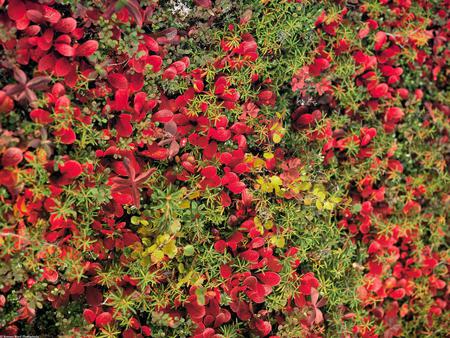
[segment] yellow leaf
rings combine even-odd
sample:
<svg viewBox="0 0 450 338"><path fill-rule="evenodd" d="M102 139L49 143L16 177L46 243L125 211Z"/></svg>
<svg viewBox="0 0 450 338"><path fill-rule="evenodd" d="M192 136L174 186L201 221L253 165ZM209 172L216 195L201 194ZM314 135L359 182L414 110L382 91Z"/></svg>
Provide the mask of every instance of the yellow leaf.
<svg viewBox="0 0 450 338"><path fill-rule="evenodd" d="M279 248L283 248L285 245L285 241L284 237L280 236L273 236L271 240L272 244Z"/></svg>
<svg viewBox="0 0 450 338"><path fill-rule="evenodd" d="M331 196L330 199L331 202L334 203L338 203L342 201L342 198L340 197L335 196Z"/></svg>
<svg viewBox="0 0 450 338"><path fill-rule="evenodd" d="M306 205L308 206L312 204L312 199L308 196L309 197L305 197L303 201L305 205Z"/></svg>
<svg viewBox="0 0 450 338"><path fill-rule="evenodd" d="M272 229L274 225L272 220L269 220L265 223L264 228L268 230Z"/></svg>
<svg viewBox="0 0 450 338"><path fill-rule="evenodd" d="M271 182L274 187L280 187L278 186L282 185L282 181L280 177L275 175L276 176L272 176L270 179Z"/></svg>
<svg viewBox="0 0 450 338"><path fill-rule="evenodd" d="M334 208L334 204L329 201L326 201L324 204L324 209L329 210L333 210Z"/></svg>
<svg viewBox="0 0 450 338"><path fill-rule="evenodd" d="M274 135L273 133L272 139L274 143L280 143L282 138L280 134L276 133Z"/></svg>
<svg viewBox="0 0 450 338"><path fill-rule="evenodd" d="M195 199L201 196L201 195L200 191L195 191L191 193L188 197L190 200Z"/></svg>
<svg viewBox="0 0 450 338"><path fill-rule="evenodd" d="M264 167L265 163L265 161L259 158L255 158L253 162L253 167L255 168L259 168Z"/></svg>
<svg viewBox="0 0 450 338"><path fill-rule="evenodd" d="M162 250L164 254L165 254L170 258L174 258L177 253L177 248L175 244L175 240L172 240L165 244Z"/></svg>
<svg viewBox="0 0 450 338"><path fill-rule="evenodd" d="M186 209L190 207L190 201L188 200L184 200L180 203L180 207L183 209Z"/></svg>
<svg viewBox="0 0 450 338"><path fill-rule="evenodd" d="M323 208L323 204L320 200L316 200L316 208L320 210L324 209Z"/></svg>
<svg viewBox="0 0 450 338"><path fill-rule="evenodd" d="M310 189L312 185L310 182L301 182L298 186L298 188L302 191L306 191L310 190Z"/></svg>
<svg viewBox="0 0 450 338"><path fill-rule="evenodd" d="M172 234L175 233L181 229L181 223L179 219L175 219L177 220L174 220L170 227L170 231Z"/></svg>
<svg viewBox="0 0 450 338"><path fill-rule="evenodd" d="M160 250L156 250L152 253L151 258L151 259L153 263L157 263L161 261L164 257L164 253Z"/></svg>

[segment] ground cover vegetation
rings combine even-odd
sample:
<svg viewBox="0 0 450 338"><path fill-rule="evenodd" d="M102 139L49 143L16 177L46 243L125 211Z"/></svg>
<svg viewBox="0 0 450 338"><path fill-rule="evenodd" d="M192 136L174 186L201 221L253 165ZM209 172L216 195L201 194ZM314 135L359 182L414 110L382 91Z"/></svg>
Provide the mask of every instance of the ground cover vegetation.
<svg viewBox="0 0 450 338"><path fill-rule="evenodd" d="M449 333L448 290L449 264L447 210L449 206L449 64L450 2L446 0L296 0L0 0L0 335L39 335L43 337L184 337L207 338L270 337L444 337Z"/></svg>

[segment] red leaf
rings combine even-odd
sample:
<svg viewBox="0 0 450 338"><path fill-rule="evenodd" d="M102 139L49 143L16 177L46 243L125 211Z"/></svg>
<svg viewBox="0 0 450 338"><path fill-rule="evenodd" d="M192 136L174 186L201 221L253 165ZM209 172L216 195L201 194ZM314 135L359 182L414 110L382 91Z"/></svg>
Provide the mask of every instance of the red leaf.
<svg viewBox="0 0 450 338"><path fill-rule="evenodd" d="M159 147L157 144L153 143L150 147L149 145L149 149L141 152L142 155L147 156L155 160L163 160L167 158L168 154L168 150L162 147Z"/></svg>
<svg viewBox="0 0 450 338"><path fill-rule="evenodd" d="M23 159L23 157L22 150L16 147L11 147L6 150L3 154L2 158L2 162L1 162L4 167L8 167L9 166L14 167L18 165Z"/></svg>
<svg viewBox="0 0 450 338"><path fill-rule="evenodd" d="M380 250L381 246L377 241L373 241L370 245L368 249L368 253L370 254L375 253L379 250Z"/></svg>
<svg viewBox="0 0 450 338"><path fill-rule="evenodd" d="M387 95L389 90L389 86L385 83L380 83L370 90L370 94L375 98L379 98L383 97Z"/></svg>
<svg viewBox="0 0 450 338"><path fill-rule="evenodd" d="M44 56L39 60L38 66L38 70L41 72L46 71L52 71L55 65L56 59L53 54L49 54Z"/></svg>
<svg viewBox="0 0 450 338"><path fill-rule="evenodd" d="M255 237L250 243L250 248L254 249L259 248L263 246L264 246L265 242L264 238L260 237Z"/></svg>
<svg viewBox="0 0 450 338"><path fill-rule="evenodd" d="M173 116L174 116L173 112L167 109L163 109L159 111L152 115L152 121L157 122L166 123L172 120Z"/></svg>
<svg viewBox="0 0 450 338"><path fill-rule="evenodd" d="M245 260L246 260L250 262L257 262L259 258L259 255L257 251L253 250L248 250L243 252L239 255Z"/></svg>
<svg viewBox="0 0 450 338"><path fill-rule="evenodd" d="M239 181L235 182L234 182L227 185L227 187L231 192L235 194L239 194L243 192L245 190L246 186L243 182Z"/></svg>
<svg viewBox="0 0 450 338"><path fill-rule="evenodd" d="M281 278L277 273L271 272L265 272L256 275L260 281L264 284L272 287L275 286L279 285Z"/></svg>
<svg viewBox="0 0 450 338"><path fill-rule="evenodd" d="M406 294L406 293L405 289L401 288L395 290L390 294L390 298L391 297L398 300L399 299L403 298Z"/></svg>
<svg viewBox="0 0 450 338"><path fill-rule="evenodd" d="M312 124L314 122L314 118L312 114L304 114L302 115L295 121L299 124L305 126Z"/></svg>
<svg viewBox="0 0 450 338"><path fill-rule="evenodd" d="M30 112L30 116L33 121L37 123L43 124L47 124L53 122L53 118L51 117L49 112L42 109L36 109Z"/></svg>
<svg viewBox="0 0 450 338"><path fill-rule="evenodd" d="M211 0L194 0L195 4L200 7L207 9L212 7L212 4Z"/></svg>
<svg viewBox="0 0 450 338"><path fill-rule="evenodd" d="M225 264L220 267L220 274L222 278L227 279L232 276L232 270L230 266Z"/></svg>
<svg viewBox="0 0 450 338"><path fill-rule="evenodd" d="M97 51L98 47L98 42L94 40L91 40L87 41L76 48L76 55L78 56L85 57L89 56L93 54Z"/></svg>
<svg viewBox="0 0 450 338"><path fill-rule="evenodd" d="M16 21L21 19L22 18L26 15L26 7L24 3L22 1L18 0L11 0L9 1L8 10L8 15L11 19Z"/></svg>
<svg viewBox="0 0 450 338"><path fill-rule="evenodd" d="M98 288L94 287L91 286L86 289L86 297L87 303L91 306L98 306L102 303L103 299L102 293Z"/></svg>
<svg viewBox="0 0 450 338"><path fill-rule="evenodd" d="M83 316L87 322L91 324L94 323L96 317L95 313L91 310L89 309L85 309L83 312Z"/></svg>
<svg viewBox="0 0 450 338"><path fill-rule="evenodd" d="M200 305L197 301L196 296L190 296L189 298L189 302L185 304L185 307L187 311L194 321L202 318L205 316L206 312L205 306Z"/></svg>
<svg viewBox="0 0 450 338"><path fill-rule="evenodd" d="M160 56L158 55L152 55L147 57L147 63L151 65L152 65L153 69L152 68L153 72L157 72L160 71L162 64L162 60Z"/></svg>
<svg viewBox="0 0 450 338"><path fill-rule="evenodd" d="M217 171L216 167L212 166L207 166L201 170L201 174L203 177L210 178L217 176Z"/></svg>
<svg viewBox="0 0 450 338"><path fill-rule="evenodd" d="M0 90L0 113L4 112L8 112L12 110L14 106L14 103L12 99L8 96L6 94L4 91Z"/></svg>
<svg viewBox="0 0 450 338"><path fill-rule="evenodd" d="M222 191L221 194L221 205L224 207L228 207L230 206L232 202L230 196L224 191Z"/></svg>
<svg viewBox="0 0 450 338"><path fill-rule="evenodd" d="M256 319L255 324L256 329L258 330L261 336L265 336L269 334L270 333L272 329L272 325L267 321L264 321L260 319Z"/></svg>
<svg viewBox="0 0 450 338"><path fill-rule="evenodd" d="M385 32L379 31L378 31L375 36L375 40L374 49L376 51L380 50L386 42L387 40L387 36Z"/></svg>
<svg viewBox="0 0 450 338"><path fill-rule="evenodd" d="M55 74L60 77L62 77L68 74L71 70L71 66L67 60L68 59L63 58L59 58L61 59L58 59L55 65Z"/></svg>
<svg viewBox="0 0 450 338"><path fill-rule="evenodd" d="M115 127L117 132L118 137L129 137L131 136L133 132L133 128L131 124L131 120L132 116L129 114L122 114L119 116L119 120Z"/></svg>
<svg viewBox="0 0 450 338"><path fill-rule="evenodd" d="M61 14L56 10L55 9L48 6L43 6L42 9L43 7L44 18L49 22L52 24L56 24L61 18Z"/></svg>
<svg viewBox="0 0 450 338"><path fill-rule="evenodd" d="M65 177L70 178L75 178L81 175L83 169L80 163L74 160L70 160L60 165L59 166L60 171Z"/></svg>
<svg viewBox="0 0 450 338"><path fill-rule="evenodd" d="M59 130L54 132L55 137L56 136L59 136L60 138L61 143L66 144L70 144L74 143L76 139L76 135L74 131L70 128L63 128Z"/></svg>
<svg viewBox="0 0 450 338"><path fill-rule="evenodd" d="M398 123L403 117L404 116L404 112L400 108L396 107L389 107L385 114L385 122L392 123Z"/></svg>
<svg viewBox="0 0 450 338"><path fill-rule="evenodd" d="M64 18L58 21L58 22L54 27L56 31L63 33L70 33L74 31L77 25L77 23L75 19L70 17L66 18Z"/></svg>
<svg viewBox="0 0 450 338"><path fill-rule="evenodd" d="M49 242L52 243L54 242L63 235L64 231L64 230L60 231L56 231L50 232L49 233L45 235L45 239Z"/></svg>
<svg viewBox="0 0 450 338"><path fill-rule="evenodd" d="M220 240L215 243L214 244L214 248L217 252L222 253L224 253L227 247L227 243L223 240Z"/></svg>
<svg viewBox="0 0 450 338"><path fill-rule="evenodd" d="M104 312L100 314L99 314L95 320L96 327L97 326L101 328L107 325L112 322L112 315L108 312Z"/></svg>
<svg viewBox="0 0 450 338"><path fill-rule="evenodd" d="M177 71L175 67L171 66L165 70L162 76L163 79L167 79L172 80L176 77L177 73Z"/></svg>
<svg viewBox="0 0 450 338"><path fill-rule="evenodd" d="M108 74L108 81L111 85L113 87L117 89L127 89L128 87L128 81L126 77L122 74L118 73Z"/></svg>
<svg viewBox="0 0 450 338"><path fill-rule="evenodd" d="M67 44L59 43L60 44L55 44L55 49L62 55L68 57L73 57L75 54L75 49L71 46Z"/></svg>
<svg viewBox="0 0 450 338"><path fill-rule="evenodd" d="M147 35L144 35L144 38L145 44L149 50L155 52L156 54L159 50L159 46L156 40L151 37Z"/></svg>
<svg viewBox="0 0 450 338"><path fill-rule="evenodd" d="M57 282L58 278L58 272L52 269L45 267L44 269L43 278L52 283L53 283Z"/></svg>
<svg viewBox="0 0 450 338"><path fill-rule="evenodd" d="M216 140L222 142L224 142L230 139L231 137L231 131L224 128L218 128L220 129L213 130L211 134L211 137Z"/></svg>
<svg viewBox="0 0 450 338"><path fill-rule="evenodd" d="M40 11L31 9L32 10L27 10L26 15L27 18L31 21L38 24L42 24L44 22L44 18L42 13Z"/></svg>

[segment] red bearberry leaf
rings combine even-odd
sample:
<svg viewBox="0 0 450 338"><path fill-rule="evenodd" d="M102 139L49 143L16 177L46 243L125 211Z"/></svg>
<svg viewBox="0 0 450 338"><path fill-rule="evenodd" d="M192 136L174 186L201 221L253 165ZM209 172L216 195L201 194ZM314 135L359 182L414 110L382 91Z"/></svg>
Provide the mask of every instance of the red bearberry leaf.
<svg viewBox="0 0 450 338"><path fill-rule="evenodd" d="M405 289L401 288L395 290L390 294L390 298L391 297L398 300L398 299L402 299L406 294L406 293Z"/></svg>
<svg viewBox="0 0 450 338"><path fill-rule="evenodd" d="M76 135L74 131L70 128L64 128L54 132L55 136L59 136L60 138L61 143L66 144L70 144L74 143L76 139Z"/></svg>
<svg viewBox="0 0 450 338"><path fill-rule="evenodd" d="M56 61L56 62L54 70L55 70L55 74L60 77L62 77L68 74L71 70L71 66L67 59L65 58L61 58Z"/></svg>
<svg viewBox="0 0 450 338"><path fill-rule="evenodd" d="M259 280L264 284L272 287L275 286L279 285L281 278L277 273L271 272L265 272L256 275Z"/></svg>
<svg viewBox="0 0 450 338"><path fill-rule="evenodd" d="M66 177L69 178L75 178L81 175L83 169L80 163L74 160L71 160L59 165L60 172Z"/></svg>
<svg viewBox="0 0 450 338"><path fill-rule="evenodd" d="M118 73L108 74L108 81L111 85L113 87L117 89L127 89L128 87L128 81L126 77L122 74Z"/></svg>
<svg viewBox="0 0 450 338"><path fill-rule="evenodd" d="M58 52L62 55L68 57L73 57L75 54L75 49L71 46L67 44L61 43L57 43L59 44L55 44L55 48L57 52Z"/></svg>
<svg viewBox="0 0 450 338"><path fill-rule="evenodd" d="M381 246L379 242L375 241L373 241L370 245L368 249L368 253L370 254L378 252L379 249L380 251Z"/></svg>
<svg viewBox="0 0 450 338"><path fill-rule="evenodd" d="M58 272L52 269L45 267L44 269L43 278L51 283L56 283L58 279Z"/></svg>
<svg viewBox="0 0 450 338"><path fill-rule="evenodd" d="M97 51L98 47L98 42L94 40L89 40L77 47L76 50L75 54L78 56L85 57L87 57L93 54Z"/></svg>
<svg viewBox="0 0 450 338"><path fill-rule="evenodd" d="M215 243L214 244L214 248L217 252L222 253L224 253L227 247L227 243L223 240L220 240Z"/></svg>
<svg viewBox="0 0 450 338"><path fill-rule="evenodd" d="M228 265L222 265L220 268L220 274L222 278L227 279L232 276L232 270L230 266Z"/></svg>
<svg viewBox="0 0 450 338"><path fill-rule="evenodd" d="M159 50L159 46L156 40L151 37L147 35L144 35L144 38L145 44L149 50L155 52L156 54Z"/></svg>
<svg viewBox="0 0 450 338"><path fill-rule="evenodd" d="M259 333L262 337L266 336L270 333L272 329L272 325L267 321L264 321L260 319L256 319L255 324L255 326Z"/></svg>
<svg viewBox="0 0 450 338"><path fill-rule="evenodd" d="M45 5L41 8L43 8L43 12L45 20L52 24L56 24L61 18L61 14L55 9Z"/></svg>
<svg viewBox="0 0 450 338"><path fill-rule="evenodd" d="M211 136L214 139L221 142L224 142L230 139L231 137L231 131L224 128L220 128L212 131Z"/></svg>
<svg viewBox="0 0 450 338"><path fill-rule="evenodd" d="M1 164L5 167L10 167L8 166L14 167L18 165L23 159L23 157L22 150L16 147L10 147L12 148L8 148L3 154Z"/></svg>
<svg viewBox="0 0 450 338"><path fill-rule="evenodd" d="M373 98L379 98L383 97L387 95L389 90L389 86L386 84L384 83L382 83L377 85L369 91Z"/></svg>
<svg viewBox="0 0 450 338"><path fill-rule="evenodd" d="M122 114L119 116L119 120L115 127L117 132L118 137L129 137L131 136L133 132L133 128L131 124L131 120L132 116L129 114Z"/></svg>
<svg viewBox="0 0 450 338"><path fill-rule="evenodd" d="M58 21L56 25L54 27L55 30L59 32L68 34L74 31L77 25L77 23L75 19L70 17L66 18L64 18Z"/></svg>
<svg viewBox="0 0 450 338"><path fill-rule="evenodd" d="M255 249L259 248L263 246L264 246L265 242L264 238L260 237L255 237L250 243L250 248Z"/></svg>
<svg viewBox="0 0 450 338"><path fill-rule="evenodd" d="M227 185L227 187L231 192L235 194L239 194L243 192L245 190L246 186L243 182L239 181L235 182L234 182Z"/></svg>
<svg viewBox="0 0 450 338"><path fill-rule="evenodd" d="M39 60L38 65L38 69L40 72L53 70L56 60L55 56L53 54L49 54L44 56Z"/></svg>
<svg viewBox="0 0 450 338"><path fill-rule="evenodd" d="M257 251L253 250L248 250L243 252L239 255L245 260L251 262L257 262L259 258L259 255Z"/></svg>
<svg viewBox="0 0 450 338"><path fill-rule="evenodd" d="M167 109L163 109L159 111L152 115L152 121L157 122L166 123L172 120L174 115L173 112Z"/></svg>
<svg viewBox="0 0 450 338"><path fill-rule="evenodd" d="M30 112L30 116L33 121L37 123L43 124L47 124L53 122L53 118L51 116L49 112L42 109L35 109Z"/></svg>
<svg viewBox="0 0 450 338"><path fill-rule="evenodd" d="M160 71L162 64L162 58L158 55L150 55L147 59L147 63L151 65L152 65L153 69L152 68L153 72L157 72Z"/></svg>
<svg viewBox="0 0 450 338"><path fill-rule="evenodd" d="M156 143L153 143L150 147L149 145L149 149L141 152L142 155L149 157L155 160L163 160L167 158L168 156L168 151L167 149L163 147L159 147Z"/></svg>
<svg viewBox="0 0 450 338"><path fill-rule="evenodd" d="M311 114L302 114L296 121L297 123L303 126L306 126L312 124L314 121L314 116Z"/></svg>
<svg viewBox="0 0 450 338"><path fill-rule="evenodd" d="M200 7L207 9L212 7L212 4L211 0L194 0L195 4Z"/></svg>
<svg viewBox="0 0 450 338"><path fill-rule="evenodd" d="M27 18L31 21L38 24L42 24L44 21L44 17L42 13L40 11L31 9L32 10L27 10L26 15Z"/></svg>
<svg viewBox="0 0 450 338"><path fill-rule="evenodd" d="M103 312L96 317L95 322L96 326L101 328L111 323L113 318L112 319L112 315L108 312Z"/></svg>
<svg viewBox="0 0 450 338"><path fill-rule="evenodd" d="M385 118L385 122L392 123L397 123L403 118L404 114L404 113L401 108L395 107L391 107L386 111Z"/></svg>
<svg viewBox="0 0 450 338"><path fill-rule="evenodd" d="M98 288L94 287L90 286L92 287L87 287L86 292L86 297L87 303L91 306L98 306L102 303L103 299L102 293Z"/></svg>
<svg viewBox="0 0 450 338"><path fill-rule="evenodd" d="M21 19L22 18L26 15L26 7L23 1L17 0L10 0L8 6L8 11L7 11L9 18L16 21Z"/></svg>
<svg viewBox="0 0 450 338"><path fill-rule="evenodd" d="M85 309L83 312L83 316L87 322L91 324L94 323L96 316L96 314L90 309Z"/></svg>
<svg viewBox="0 0 450 338"><path fill-rule="evenodd" d="M201 175L204 177L208 178L212 178L216 176L217 176L217 171L216 167L212 166L207 166L201 170Z"/></svg>

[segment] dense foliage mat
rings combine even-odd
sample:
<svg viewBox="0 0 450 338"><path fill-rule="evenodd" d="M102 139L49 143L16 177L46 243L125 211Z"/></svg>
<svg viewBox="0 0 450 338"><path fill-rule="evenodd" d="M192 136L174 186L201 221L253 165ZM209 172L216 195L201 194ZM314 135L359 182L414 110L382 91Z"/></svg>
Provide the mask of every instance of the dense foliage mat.
<svg viewBox="0 0 450 338"><path fill-rule="evenodd" d="M449 237L447 211L449 204L449 118L450 2L446 0L240 0L0 0L0 325L0 335L38 335L44 337L286 337L445 337L449 331Z"/></svg>

